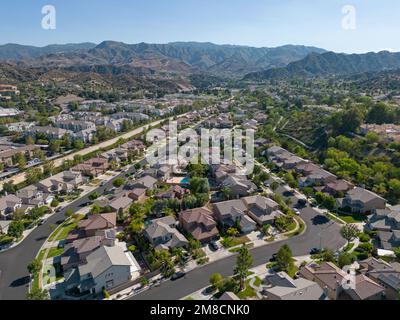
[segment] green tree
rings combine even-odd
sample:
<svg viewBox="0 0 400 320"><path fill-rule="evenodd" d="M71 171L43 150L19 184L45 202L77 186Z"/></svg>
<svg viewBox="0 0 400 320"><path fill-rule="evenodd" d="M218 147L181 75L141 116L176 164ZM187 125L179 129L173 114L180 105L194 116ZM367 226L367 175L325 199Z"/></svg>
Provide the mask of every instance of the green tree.
<svg viewBox="0 0 400 320"><path fill-rule="evenodd" d="M32 275L39 273L42 268L42 262L38 259L34 259L33 261L28 264L27 268L29 273Z"/></svg>
<svg viewBox="0 0 400 320"><path fill-rule="evenodd" d="M235 273L239 279L240 287L241 290L244 290L244 285L245 281L248 276L249 269L252 265L253 263L253 259L248 249L244 244L239 250L239 253L237 257L236 265L235 269Z"/></svg>
<svg viewBox="0 0 400 320"><path fill-rule="evenodd" d="M34 184L40 181L43 175L42 172L43 171L39 168L31 168L26 171L26 182L29 184Z"/></svg>
<svg viewBox="0 0 400 320"><path fill-rule="evenodd" d="M341 230L341 234L343 238L347 240L348 242L349 243L355 239L356 239L359 233L359 231L356 225L352 224L348 224L344 226L343 226Z"/></svg>
<svg viewBox="0 0 400 320"><path fill-rule="evenodd" d="M221 286L223 283L224 278L220 273L216 273L211 276L209 281L210 283L213 287L214 288L219 290Z"/></svg>
<svg viewBox="0 0 400 320"><path fill-rule="evenodd" d="M58 140L52 140L51 142L50 140L49 147L49 151L53 153L54 154L55 154L60 152L61 142Z"/></svg>
<svg viewBox="0 0 400 320"><path fill-rule="evenodd" d="M114 180L113 185L114 187L118 188L124 185L125 181L123 178L118 178Z"/></svg>
<svg viewBox="0 0 400 320"><path fill-rule="evenodd" d="M284 244L277 253L276 260L278 268L283 271L288 272L293 269L294 265L294 261L292 252L290 248L287 244Z"/></svg>
<svg viewBox="0 0 400 320"><path fill-rule="evenodd" d="M48 290L42 290L38 288L33 288L27 295L27 299L30 300L49 300Z"/></svg>
<svg viewBox="0 0 400 320"><path fill-rule="evenodd" d="M43 166L43 174L46 176L50 176L54 174L55 170L55 166L54 162L51 161L46 163Z"/></svg>
<svg viewBox="0 0 400 320"><path fill-rule="evenodd" d="M73 148L79 150L83 149L85 146L84 142L82 140L78 139L74 141L73 144Z"/></svg>
<svg viewBox="0 0 400 320"><path fill-rule="evenodd" d="M9 226L8 231L8 235L9 235L17 239L18 239L22 236L24 229L24 223L21 221L12 221Z"/></svg>
<svg viewBox="0 0 400 320"><path fill-rule="evenodd" d="M344 252L340 254L338 258L338 264L340 268L351 265L354 261L354 256L352 254L345 252Z"/></svg>

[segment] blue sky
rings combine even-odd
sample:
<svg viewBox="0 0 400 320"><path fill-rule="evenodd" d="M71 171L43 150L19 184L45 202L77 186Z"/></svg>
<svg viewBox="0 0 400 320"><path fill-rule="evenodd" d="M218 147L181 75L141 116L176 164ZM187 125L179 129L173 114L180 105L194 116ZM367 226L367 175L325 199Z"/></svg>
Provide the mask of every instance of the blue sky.
<svg viewBox="0 0 400 320"><path fill-rule="evenodd" d="M176 41L206 41L222 44L237 44L261 47L271 47L288 44L312 45L339 52L362 52L386 50L400 51L399 35L400 31L400 1L396 0L112 0L15 0L2 2L0 13L0 44L11 43L29 44L42 46L55 43L100 42L104 40L113 40L134 43L142 42L161 43ZM57 11L57 30L45 30L41 28L41 7L48 4L54 5ZM357 26L355 30L344 30L341 25L343 16L341 8L345 5L353 5L356 9Z"/></svg>

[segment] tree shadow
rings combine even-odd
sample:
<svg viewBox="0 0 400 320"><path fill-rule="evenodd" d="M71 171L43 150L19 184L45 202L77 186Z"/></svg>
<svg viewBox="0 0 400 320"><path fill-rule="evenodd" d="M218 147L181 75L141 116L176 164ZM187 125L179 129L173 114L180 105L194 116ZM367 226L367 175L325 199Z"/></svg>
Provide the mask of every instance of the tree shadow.
<svg viewBox="0 0 400 320"><path fill-rule="evenodd" d="M30 281L30 277L29 276L25 276L25 277L20 278L12 282L10 286L13 287L19 287L23 286L28 285Z"/></svg>
<svg viewBox="0 0 400 320"><path fill-rule="evenodd" d="M327 224L331 221L325 216L321 215L316 215L318 216L313 217L311 220L314 226L315 225L322 225Z"/></svg>

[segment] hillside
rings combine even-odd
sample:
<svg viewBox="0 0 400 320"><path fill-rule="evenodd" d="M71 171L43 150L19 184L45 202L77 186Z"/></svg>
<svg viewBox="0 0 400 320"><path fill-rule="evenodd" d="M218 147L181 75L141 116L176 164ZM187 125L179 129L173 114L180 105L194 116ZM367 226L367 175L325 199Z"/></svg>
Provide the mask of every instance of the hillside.
<svg viewBox="0 0 400 320"><path fill-rule="evenodd" d="M132 44L110 41L105 41L96 46L89 44L83 44L78 47L74 45L64 46L52 46L40 48L12 45L0 46L0 60L12 59L31 67L58 67L103 65L126 66L131 66L135 68L146 68L158 73L168 73L189 75L194 73L203 72L215 75L225 75L241 77L250 72L276 67L285 67L288 63L302 59L311 53L321 53L326 51L318 48L291 45L274 48L259 48L229 45L216 45L211 43L179 42L164 44L150 44L144 43Z"/></svg>
<svg viewBox="0 0 400 320"><path fill-rule="evenodd" d="M387 70L394 70L400 68L400 53L392 53L385 51L377 53L357 54L339 54L330 52L319 54L312 53L303 59L289 64L285 67L281 68L274 68L259 72L251 73L245 76L244 80L260 81L267 80L275 80L291 78L327 76L334 76L336 75L345 76L369 72L379 72Z"/></svg>

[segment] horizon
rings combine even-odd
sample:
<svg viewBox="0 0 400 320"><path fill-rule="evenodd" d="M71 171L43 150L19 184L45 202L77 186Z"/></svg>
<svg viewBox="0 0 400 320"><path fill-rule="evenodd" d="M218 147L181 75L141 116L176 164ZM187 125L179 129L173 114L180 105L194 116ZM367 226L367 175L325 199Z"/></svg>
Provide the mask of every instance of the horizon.
<svg viewBox="0 0 400 320"><path fill-rule="evenodd" d="M180 40L162 43L146 42L127 43L127 42L112 40L104 40L98 43L89 41L78 42L58 43L50 43L45 45L39 46L34 45L30 44L7 42L9 43L0 43L0 47L10 45L26 46L28 47L43 48L51 46L77 45L84 44L92 44L96 46L96 47L106 42L111 42L120 43L128 45L148 44L151 45L164 45L180 43L184 43L189 44L189 43L202 44L208 44L220 46L245 47L259 49L268 48L266 49L271 49L290 46L302 47L311 47L324 50L327 52L331 52L339 54L344 54L348 55L355 54L382 53L380 52L400 53L400 50L393 51L392 49L384 49L377 51L353 52L339 52L320 47L313 45L295 44L289 43L276 46L272 47L262 46L252 46L240 44L222 43L216 43L208 41L203 42L197 41L178 41Z"/></svg>
<svg viewBox="0 0 400 320"><path fill-rule="evenodd" d="M220 45L227 44L260 48L273 48L289 44L311 46L339 53L361 53L387 51L400 51L400 45L393 46L393 41L400 32L400 24L397 18L400 12L400 4L394 0L373 1L353 0L350 4L347 0L313 1L302 3L292 0L274 1L252 0L251 2L243 0L221 0L217 2L210 0L172 0L168 1L156 0L144 3L138 0L119 0L99 3L94 0L81 1L73 0L67 2L60 0L54 0L50 3L56 10L56 20L55 29L49 30L43 29L41 23L44 16L42 10L48 3L43 0L28 1L16 0L12 3L4 3L0 15L0 32L2 36L2 42L41 47L54 44L81 43L85 42L100 43L105 39L132 44L143 42L147 43L162 44L174 42L209 42Z"/></svg>

